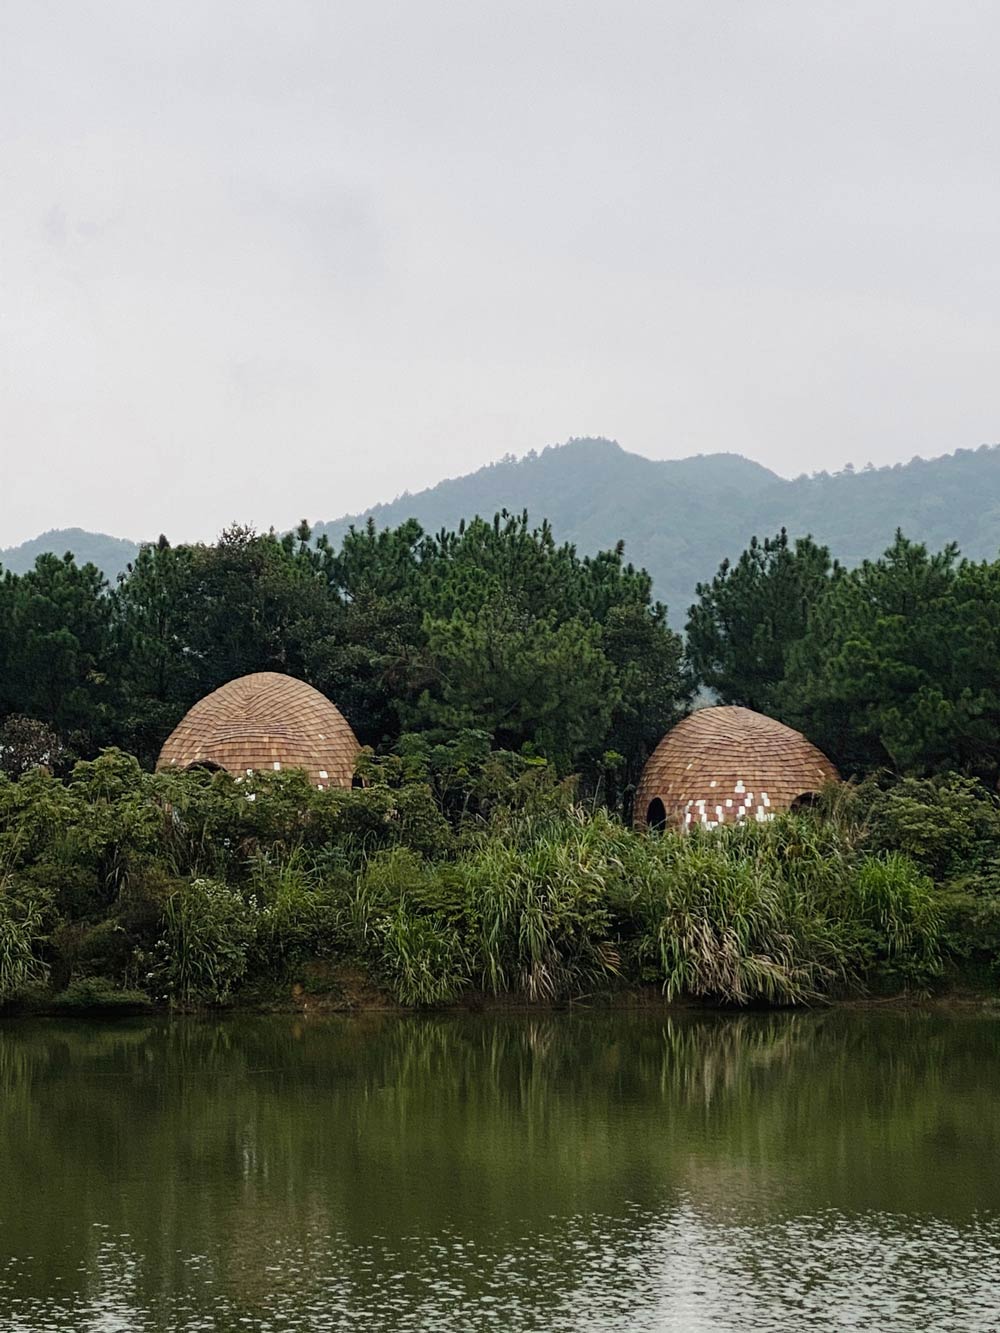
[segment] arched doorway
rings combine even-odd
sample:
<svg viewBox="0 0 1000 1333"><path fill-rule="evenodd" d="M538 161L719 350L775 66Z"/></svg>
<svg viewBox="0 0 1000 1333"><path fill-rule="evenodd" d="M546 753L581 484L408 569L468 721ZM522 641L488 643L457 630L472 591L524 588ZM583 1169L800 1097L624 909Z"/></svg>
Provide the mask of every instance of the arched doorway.
<svg viewBox="0 0 1000 1333"><path fill-rule="evenodd" d="M649 803L646 813L646 825L649 830L656 832L662 832L666 827L667 820L664 804L660 798L656 797Z"/></svg>
<svg viewBox="0 0 1000 1333"><path fill-rule="evenodd" d="M814 792L805 792L796 797L792 802L790 806L791 812L796 813L806 811L817 806L819 799L818 794Z"/></svg>

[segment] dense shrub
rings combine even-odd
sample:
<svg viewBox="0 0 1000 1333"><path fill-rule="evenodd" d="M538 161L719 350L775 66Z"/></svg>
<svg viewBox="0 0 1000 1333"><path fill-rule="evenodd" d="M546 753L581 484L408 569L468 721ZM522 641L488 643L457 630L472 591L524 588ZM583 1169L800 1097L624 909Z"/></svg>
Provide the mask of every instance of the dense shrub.
<svg viewBox="0 0 1000 1333"><path fill-rule="evenodd" d="M168 994L180 1004L203 1002L226 1002L245 977L257 922L256 903L247 903L237 891L216 880L199 879L168 897L165 907L165 930L160 945L160 972Z"/></svg>
<svg viewBox="0 0 1000 1333"><path fill-rule="evenodd" d="M991 969L1000 958L1000 818L994 796L963 778L845 788L815 811L687 836L635 834L604 809L574 806L572 786L546 766L494 755L477 775L450 751L412 764L404 757L371 765L366 789L320 792L296 772L259 776L241 783L224 773L148 774L116 751L77 767L65 783L33 770L15 783L0 776L0 896L0 993L10 994L49 975L55 988L105 984L186 1005L229 1002L247 985L257 993L302 978L314 959L357 966L402 1004L430 1007L476 992L540 1002L566 1001L629 985L656 984L670 999L685 996L726 1003L800 1003L868 988L929 990L960 968ZM454 809L455 792L473 781L477 814ZM451 762L443 806L435 774Z"/></svg>
<svg viewBox="0 0 1000 1333"><path fill-rule="evenodd" d="M299 849L282 859L262 853L253 861L251 882L254 901L260 905L256 923L252 965L257 972L279 979L305 960L326 957L346 950L349 938L346 925L346 910L349 876L342 867L331 876L328 864L326 877Z"/></svg>
<svg viewBox="0 0 1000 1333"><path fill-rule="evenodd" d="M884 978L927 988L940 976L943 914L930 879L921 873L908 857L897 851L868 857L855 868L844 908L845 920L853 927L861 951L861 970L868 972L880 972Z"/></svg>
<svg viewBox="0 0 1000 1333"><path fill-rule="evenodd" d="M152 1002L145 992L137 990L123 990L104 977L92 976L73 980L64 990L54 997L53 1003L58 1010L70 1012L91 1013L99 1012L108 1013L133 1012L150 1008Z"/></svg>
<svg viewBox="0 0 1000 1333"><path fill-rule="evenodd" d="M936 880L947 880L994 872L1000 857L1000 801L982 783L956 773L929 779L904 779L882 787L873 781L862 784L853 794L852 804L856 814L867 824L869 845L877 849L902 851Z"/></svg>

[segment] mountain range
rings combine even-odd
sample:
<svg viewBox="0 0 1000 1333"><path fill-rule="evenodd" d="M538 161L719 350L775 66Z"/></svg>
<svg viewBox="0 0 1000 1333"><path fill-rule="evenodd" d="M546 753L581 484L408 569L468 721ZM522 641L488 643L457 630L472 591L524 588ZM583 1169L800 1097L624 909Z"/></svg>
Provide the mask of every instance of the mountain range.
<svg viewBox="0 0 1000 1333"><path fill-rule="evenodd" d="M891 467L814 474L788 480L737 454L720 453L675 460L652 460L626 451L608 439L576 439L517 460L510 456L472 473L314 527L336 543L350 525L373 519L378 526L394 525L415 516L428 531L457 525L461 519L527 509L533 520L548 518L558 539L573 541L581 552L591 553L624 539L627 559L651 572L657 596L668 603L674 624L682 624L697 582L711 577L724 557L736 558L752 536L773 534L783 526L794 536L810 533L847 565L878 554L890 543L896 528L936 549L954 540L970 558L995 558L1000 550L1000 445L966 449L931 460L917 459ZM30 567L41 550L73 551L79 561L92 560L113 580L139 548L135 542L74 529L51 532L0 554L0 565L18 572Z"/></svg>

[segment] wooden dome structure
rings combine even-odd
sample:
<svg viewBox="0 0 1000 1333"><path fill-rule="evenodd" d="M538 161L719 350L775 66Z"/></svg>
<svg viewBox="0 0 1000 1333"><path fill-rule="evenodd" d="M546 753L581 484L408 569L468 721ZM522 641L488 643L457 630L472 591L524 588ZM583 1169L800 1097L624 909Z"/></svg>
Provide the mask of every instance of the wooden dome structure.
<svg viewBox="0 0 1000 1333"><path fill-rule="evenodd" d="M238 777L293 768L304 769L311 783L320 789L351 786L360 745L343 715L324 695L303 681L271 671L242 676L220 687L193 706L166 740L157 763L157 770L204 767L223 769Z"/></svg>
<svg viewBox="0 0 1000 1333"><path fill-rule="evenodd" d="M683 831L695 825L711 828L750 819L761 823L811 797L839 776L833 764L800 733L769 717L739 706L718 706L695 711L666 734L647 763L636 794L635 821L636 827L667 827Z"/></svg>

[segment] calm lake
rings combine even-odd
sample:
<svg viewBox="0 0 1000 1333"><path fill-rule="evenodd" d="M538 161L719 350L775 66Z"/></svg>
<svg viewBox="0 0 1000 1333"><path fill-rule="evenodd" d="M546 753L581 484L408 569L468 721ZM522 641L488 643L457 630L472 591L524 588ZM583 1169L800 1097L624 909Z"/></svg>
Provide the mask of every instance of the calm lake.
<svg viewBox="0 0 1000 1333"><path fill-rule="evenodd" d="M843 1330L1000 1330L1000 1017L916 1012L838 1012L741 1016L582 1013L496 1017L267 1017L115 1023L18 1022L0 1026L0 1330L15 1330L448 1330Z"/></svg>

